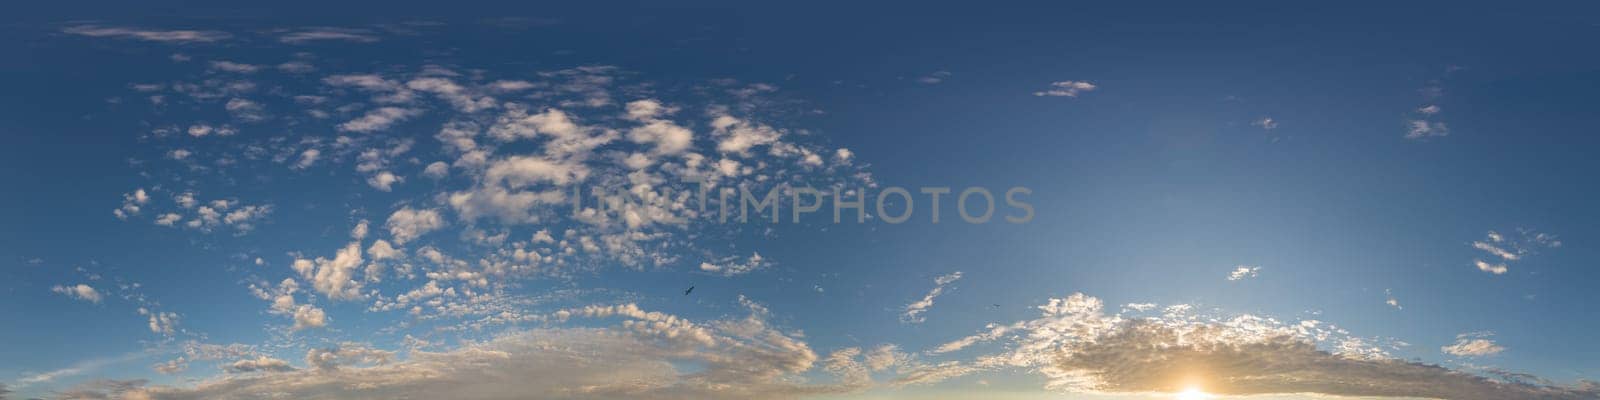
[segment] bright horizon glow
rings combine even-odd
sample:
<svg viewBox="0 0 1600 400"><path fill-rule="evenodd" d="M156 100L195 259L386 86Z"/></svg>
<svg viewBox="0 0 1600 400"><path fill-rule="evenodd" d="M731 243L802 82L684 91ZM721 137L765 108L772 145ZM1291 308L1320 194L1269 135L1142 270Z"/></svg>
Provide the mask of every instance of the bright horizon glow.
<svg viewBox="0 0 1600 400"><path fill-rule="evenodd" d="M1213 398L1213 396L1203 391L1197 387L1190 387L1177 394L1176 399L1181 400L1201 400Z"/></svg>

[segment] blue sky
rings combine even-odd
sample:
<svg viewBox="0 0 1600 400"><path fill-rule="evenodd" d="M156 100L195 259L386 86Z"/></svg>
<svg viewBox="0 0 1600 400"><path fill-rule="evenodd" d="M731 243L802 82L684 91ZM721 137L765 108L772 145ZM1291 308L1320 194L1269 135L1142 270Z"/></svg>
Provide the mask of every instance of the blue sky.
<svg viewBox="0 0 1600 400"><path fill-rule="evenodd" d="M1600 32L1593 5L1420 3L1399 5L1284 6L1269 3L979 6L954 4L738 6L732 4L451 7L403 3L378 8L326 5L289 12L256 6L43 5L4 16L0 133L4 184L0 230L0 398L591 398L1122 398L1299 397L1596 399L1596 241L1594 101L1600 57L1585 48ZM867 209L890 186L914 194L908 223L832 221L831 197L818 212L790 221L792 187L866 195ZM784 193L779 222L723 223L697 209L687 178ZM623 214L573 214L572 189L647 194ZM961 220L955 199L966 188L986 188L996 196L995 218L979 225ZM1004 193L1019 186L1034 218L1018 224ZM952 188L935 211L923 188Z"/></svg>

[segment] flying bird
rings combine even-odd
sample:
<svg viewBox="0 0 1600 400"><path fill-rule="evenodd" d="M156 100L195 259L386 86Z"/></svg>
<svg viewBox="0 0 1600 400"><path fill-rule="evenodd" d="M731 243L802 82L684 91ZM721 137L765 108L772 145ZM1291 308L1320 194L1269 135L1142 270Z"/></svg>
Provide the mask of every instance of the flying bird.
<svg viewBox="0 0 1600 400"><path fill-rule="evenodd" d="M695 288L695 286L691 285L689 288L684 291L684 295L686 296L692 293L692 292Z"/></svg>

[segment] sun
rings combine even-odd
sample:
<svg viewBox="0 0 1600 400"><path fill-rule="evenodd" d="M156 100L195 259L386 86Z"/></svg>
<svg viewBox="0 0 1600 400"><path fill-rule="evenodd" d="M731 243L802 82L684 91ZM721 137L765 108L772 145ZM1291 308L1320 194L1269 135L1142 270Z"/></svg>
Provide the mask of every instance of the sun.
<svg viewBox="0 0 1600 400"><path fill-rule="evenodd" d="M1196 387L1190 387L1176 394L1176 400L1203 400L1210 399L1214 397L1202 391Z"/></svg>

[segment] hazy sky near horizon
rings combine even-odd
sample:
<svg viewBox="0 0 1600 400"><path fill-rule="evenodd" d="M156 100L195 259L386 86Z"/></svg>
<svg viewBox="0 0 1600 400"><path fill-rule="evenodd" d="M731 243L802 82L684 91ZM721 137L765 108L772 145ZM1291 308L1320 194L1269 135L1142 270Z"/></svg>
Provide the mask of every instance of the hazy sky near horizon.
<svg viewBox="0 0 1600 400"><path fill-rule="evenodd" d="M379 398L1021 398L1600 398L1600 319L1596 144L1600 9L1581 3L1508 6L1467 3L1313 6L1264 3L1132 5L768 5L434 7L403 1L377 8L326 4L289 13L256 6L32 5L0 18L1 139L0 323L0 399ZM692 181L779 195L778 210L739 223L739 194L731 196L733 221L720 222L715 188L704 206ZM796 188L816 188L818 210L794 218ZM634 196L603 210L586 191ZM834 222L835 197L865 201Z"/></svg>

